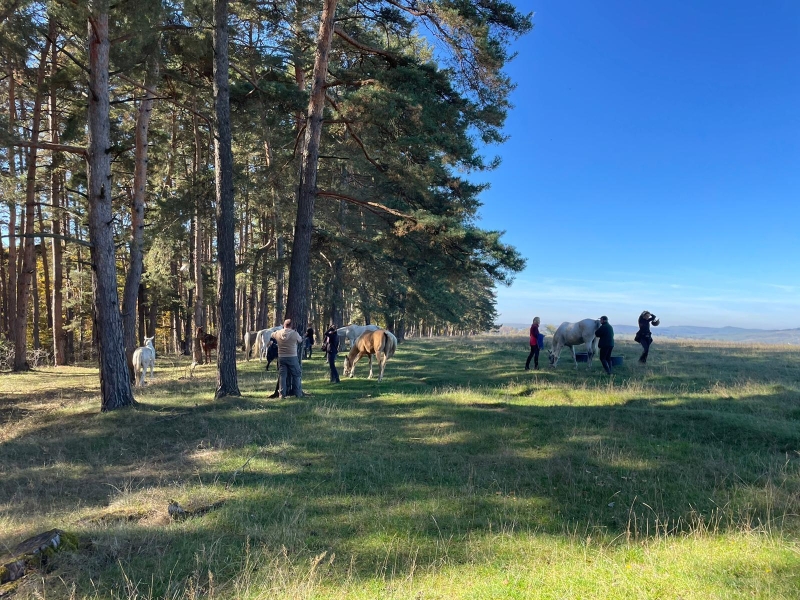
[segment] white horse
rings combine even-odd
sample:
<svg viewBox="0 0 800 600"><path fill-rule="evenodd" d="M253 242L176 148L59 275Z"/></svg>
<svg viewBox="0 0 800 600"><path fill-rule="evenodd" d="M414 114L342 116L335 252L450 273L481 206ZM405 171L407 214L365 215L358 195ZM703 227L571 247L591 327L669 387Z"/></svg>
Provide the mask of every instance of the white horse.
<svg viewBox="0 0 800 600"><path fill-rule="evenodd" d="M257 337L258 332L254 331L247 331L244 336L244 349L246 361L249 361L252 349L255 344Z"/></svg>
<svg viewBox="0 0 800 600"><path fill-rule="evenodd" d="M145 377L148 366L150 370L150 380L154 379L154 370L156 354L153 342L154 337L147 337L144 341L144 346L136 348L133 354L133 362L135 378L138 386L143 386L145 382Z"/></svg>
<svg viewBox="0 0 800 600"><path fill-rule="evenodd" d="M577 360L575 354L575 345L585 344L588 354L589 367L591 367L593 355L596 353L598 341L594 334L600 326L600 320L590 319L585 319L575 323L564 322L560 325L553 336L553 349L548 352L550 363L553 367L557 366L561 352L565 346L571 349L576 369L577 367Z"/></svg>
<svg viewBox="0 0 800 600"><path fill-rule="evenodd" d="M396 338L390 331L380 329L365 332L357 338L344 362L344 375L353 378L355 364L364 356L369 356L370 369L369 378L373 378L372 365L372 356L375 355L377 361L380 365L379 381L382 380L386 363L394 355L397 344Z"/></svg>
<svg viewBox="0 0 800 600"><path fill-rule="evenodd" d="M255 351L259 357L259 361L265 360L270 338L272 334L276 331L283 329L283 325L281 325L270 328L261 330L256 333L255 342Z"/></svg>
<svg viewBox="0 0 800 600"><path fill-rule="evenodd" d="M356 340L366 331L376 331L381 328L376 325L361 325L349 324L349 325L342 327L337 330L340 339L348 339L351 348L353 347Z"/></svg>

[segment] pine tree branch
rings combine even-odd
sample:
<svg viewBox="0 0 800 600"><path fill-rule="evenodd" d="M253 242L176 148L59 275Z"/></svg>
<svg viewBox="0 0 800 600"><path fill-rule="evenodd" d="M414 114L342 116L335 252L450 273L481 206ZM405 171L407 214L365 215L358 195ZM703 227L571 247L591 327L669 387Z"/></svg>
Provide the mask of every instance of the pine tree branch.
<svg viewBox="0 0 800 600"><path fill-rule="evenodd" d="M386 166L382 165L370 156L363 142L358 134L353 131L349 121L345 120L340 121L345 124L346 129L351 136L360 147L366 159L382 173L386 172L388 169ZM336 101L332 98L326 95L326 99L333 107L337 112L341 114L341 112Z"/></svg>
<svg viewBox="0 0 800 600"><path fill-rule="evenodd" d="M333 32L349 44L354 47L365 52L381 56L387 60L393 68L398 65L398 59L392 53L366 45L356 40L337 27L335 27Z"/></svg>
<svg viewBox="0 0 800 600"><path fill-rule="evenodd" d="M159 99L164 99L172 104L181 108L187 111L203 120L211 127L213 126L211 119L207 116L176 100L171 98L159 97ZM152 89L122 74L116 76L137 88L138 88L154 95L155 96L159 95Z"/></svg>
<svg viewBox="0 0 800 600"><path fill-rule="evenodd" d="M23 233L17 233L15 237L22 238L53 238L91 248L93 245L89 242L65 235L49 233L50 232L36 232L31 234ZM10 237L9 234L1 234L0 237L6 238Z"/></svg>
<svg viewBox="0 0 800 600"><path fill-rule="evenodd" d="M317 190L316 196L327 197L342 200L366 208L376 214L387 213L392 215L414 223L418 222L415 217L396 210L379 203L359 199L339 193L323 191Z"/></svg>
<svg viewBox="0 0 800 600"><path fill-rule="evenodd" d="M13 147L14 146L25 148L32 148L56 151L71 153L87 158L88 154L85 148L43 141L34 143L27 141L21 140L12 142Z"/></svg>

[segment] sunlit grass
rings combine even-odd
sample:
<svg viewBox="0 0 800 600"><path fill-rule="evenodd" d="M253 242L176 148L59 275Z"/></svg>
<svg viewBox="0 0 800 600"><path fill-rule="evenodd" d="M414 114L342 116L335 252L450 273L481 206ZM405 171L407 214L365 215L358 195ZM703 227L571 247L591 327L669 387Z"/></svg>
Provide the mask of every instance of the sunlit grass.
<svg viewBox="0 0 800 600"><path fill-rule="evenodd" d="M637 347L623 341L617 351L627 362L609 379L598 366L574 368L565 354L557 370L524 371L525 339L485 338L413 340L401 345L382 382L365 380L367 369L333 387L320 355L304 364L304 387L314 395L307 399L269 400L276 377L257 361L239 364L242 397L213 402L215 367L201 365L189 379L186 360L160 358L154 383L136 391L139 407L100 415L96 370L84 368L44 369L31 374L0 374L0 543L9 547L25 537L56 526L74 532L90 544L78 551L59 553L41 577L28 578L18 597L448 598L796 598L800 593L800 360L794 348L656 341L647 367L636 364ZM173 522L165 511L171 499L190 510L215 507L185 521Z"/></svg>

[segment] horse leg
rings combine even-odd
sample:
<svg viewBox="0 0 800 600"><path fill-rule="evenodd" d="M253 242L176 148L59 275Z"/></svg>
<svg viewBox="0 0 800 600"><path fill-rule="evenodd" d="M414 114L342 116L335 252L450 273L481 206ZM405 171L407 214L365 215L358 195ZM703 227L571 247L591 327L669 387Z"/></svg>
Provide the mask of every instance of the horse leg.
<svg viewBox="0 0 800 600"><path fill-rule="evenodd" d="M381 355L379 360L380 368L379 382L382 381L383 376L386 363L388 360L387 354L384 351Z"/></svg>
<svg viewBox="0 0 800 600"><path fill-rule="evenodd" d="M576 370L578 368L576 355L575 348L574 346L570 346L570 349L572 353L575 367Z"/></svg>
<svg viewBox="0 0 800 600"><path fill-rule="evenodd" d="M368 379L372 379L373 375L373 356L370 352L369 357L369 365L370 369Z"/></svg>

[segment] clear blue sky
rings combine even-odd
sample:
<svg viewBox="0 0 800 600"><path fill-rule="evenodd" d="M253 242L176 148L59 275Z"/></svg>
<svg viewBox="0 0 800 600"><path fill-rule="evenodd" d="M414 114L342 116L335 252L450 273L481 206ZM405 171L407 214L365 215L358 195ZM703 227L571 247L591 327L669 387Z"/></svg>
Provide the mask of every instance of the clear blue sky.
<svg viewBox="0 0 800 600"><path fill-rule="evenodd" d="M521 11L534 11L534 30L514 45L518 55L507 70L517 84L506 130L511 139L501 147L489 148L504 161L497 171L477 177L492 184L483 196L480 226L507 231L504 240L517 247L529 263L510 288L498 288L499 323L529 323L536 314L547 324L608 314L612 323L634 324L640 311L650 309L667 325L738 326L764 328L800 328L800 2L795 0L721 1L524 0L516 2Z"/></svg>

